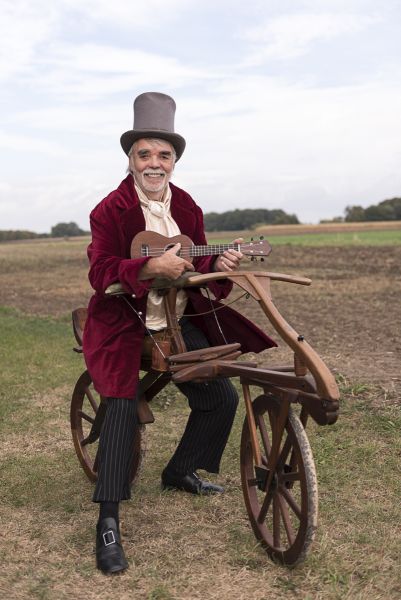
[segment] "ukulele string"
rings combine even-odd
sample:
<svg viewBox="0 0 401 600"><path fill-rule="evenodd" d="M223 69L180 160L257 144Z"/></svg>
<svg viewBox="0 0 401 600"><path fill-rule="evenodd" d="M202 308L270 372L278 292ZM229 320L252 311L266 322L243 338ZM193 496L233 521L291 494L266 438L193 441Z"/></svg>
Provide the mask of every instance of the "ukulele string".
<svg viewBox="0 0 401 600"><path fill-rule="evenodd" d="M223 245L214 245L194 246L186 248L185 247L180 249L180 255L196 256L215 255L221 254L223 252L230 249L240 250L240 244L227 244ZM166 252L166 247L158 247L152 246L151 248L147 247L143 247L141 250L141 256L157 257Z"/></svg>

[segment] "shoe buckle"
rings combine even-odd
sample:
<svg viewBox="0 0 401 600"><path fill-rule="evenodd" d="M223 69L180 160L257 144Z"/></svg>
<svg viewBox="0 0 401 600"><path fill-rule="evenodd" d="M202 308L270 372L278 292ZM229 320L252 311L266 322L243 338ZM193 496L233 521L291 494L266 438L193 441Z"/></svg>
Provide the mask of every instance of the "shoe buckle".
<svg viewBox="0 0 401 600"><path fill-rule="evenodd" d="M109 530L104 533L103 534L104 545L107 546L117 543L116 542L113 530Z"/></svg>

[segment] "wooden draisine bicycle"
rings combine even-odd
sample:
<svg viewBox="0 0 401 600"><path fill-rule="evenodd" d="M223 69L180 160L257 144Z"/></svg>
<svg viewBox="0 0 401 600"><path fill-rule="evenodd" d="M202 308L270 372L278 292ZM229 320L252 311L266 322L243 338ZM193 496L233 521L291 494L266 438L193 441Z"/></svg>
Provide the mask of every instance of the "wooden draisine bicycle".
<svg viewBox="0 0 401 600"><path fill-rule="evenodd" d="M146 336L143 350L141 368L144 373L139 385L138 417L139 421L131 473L133 484L139 472L145 449L145 426L155 420L148 403L170 382L203 381L219 377L239 377L246 409L246 415L242 429L240 452L240 464L242 487L246 508L254 534L271 558L292 567L305 559L316 532L318 508L317 479L312 452L305 429L309 416L320 425L332 424L337 420L339 409L339 391L332 373L303 336L298 334L281 315L271 297L271 281L278 281L301 285L310 285L311 279L264 271L241 271L204 274L190 274L175 281L155 279L153 286L163 290L167 324L163 339L159 336ZM266 368L244 361L239 344L228 344L187 352L180 331L175 311L175 300L178 289L193 287L206 288L208 282L227 278L259 304L271 325L291 351L291 364ZM98 465L97 450L99 436L107 405L106 401L94 391L90 372L84 371L75 385L70 412L72 435L77 456L90 481L96 481ZM140 233L142 239L133 241L131 256L152 255L152 248L157 247L159 253L180 240L183 244L182 251L186 258L208 252L218 254L229 246L193 247L190 241L177 238L148 243L149 238ZM75 350L82 353L82 335L87 313L85 307L73 311L74 334L79 345ZM106 290L107 295L120 295L124 298L125 292L118 283ZM252 257L268 254L258 241L249 253Z"/></svg>

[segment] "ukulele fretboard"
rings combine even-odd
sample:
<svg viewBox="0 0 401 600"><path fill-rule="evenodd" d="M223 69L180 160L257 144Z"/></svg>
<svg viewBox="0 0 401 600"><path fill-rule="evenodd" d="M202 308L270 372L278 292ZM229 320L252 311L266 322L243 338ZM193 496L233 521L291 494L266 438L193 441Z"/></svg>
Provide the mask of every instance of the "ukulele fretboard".
<svg viewBox="0 0 401 600"><path fill-rule="evenodd" d="M241 244L214 244L216 245L193 246L181 248L180 254L186 254L192 257L217 255L222 254L225 250L234 249L241 252ZM150 246L143 244L141 250L141 255L144 256L156 257L162 255L169 248Z"/></svg>

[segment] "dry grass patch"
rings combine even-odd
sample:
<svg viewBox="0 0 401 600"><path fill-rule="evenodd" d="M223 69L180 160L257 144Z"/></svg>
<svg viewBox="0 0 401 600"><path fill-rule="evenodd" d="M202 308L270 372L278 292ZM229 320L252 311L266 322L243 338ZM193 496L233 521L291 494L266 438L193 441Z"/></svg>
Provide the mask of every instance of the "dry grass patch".
<svg viewBox="0 0 401 600"><path fill-rule="evenodd" d="M1 516L4 534L0 542L3 559L0 588L4 595L18 600L28 598L71 599L84 592L87 599L110 598L231 598L278 599L298 597L316 599L395 598L400 589L399 561L400 535L394 529L399 518L393 459L397 451L391 429L384 438L372 429L374 412L365 413L361 408L366 399L366 410L370 411L367 390L354 397L349 390L341 422L330 428L309 427L309 432L316 459L320 489L320 519L317 539L307 563L292 571L272 563L255 541L244 508L239 478L238 443L244 413L241 407L224 457L222 475L215 478L227 487L223 497L200 498L178 493L160 492L160 472L171 453L185 423L187 411L184 399L172 388L153 405L157 421L147 428L149 448L142 473L131 500L122 507L122 534L130 565L129 571L121 576L109 579L96 571L93 552L96 509L91 502L92 488L79 466L71 444L68 450L68 408L64 403L64 392L56 395L59 408L62 444L43 456L42 444L32 445L29 456L16 454L2 459L7 487L2 490ZM47 402L32 402L29 407L30 414L48 409ZM52 435L56 428L45 426L43 430L29 433L38 437Z"/></svg>

